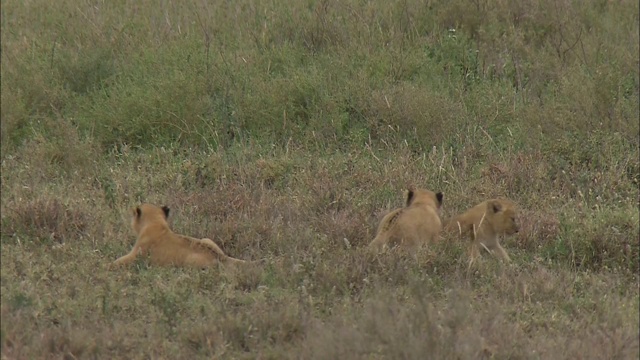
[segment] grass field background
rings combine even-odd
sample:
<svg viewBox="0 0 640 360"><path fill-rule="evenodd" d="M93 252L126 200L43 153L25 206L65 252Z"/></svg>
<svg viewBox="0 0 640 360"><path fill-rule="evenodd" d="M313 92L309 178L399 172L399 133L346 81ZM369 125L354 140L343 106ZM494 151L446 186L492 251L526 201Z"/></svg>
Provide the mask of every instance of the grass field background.
<svg viewBox="0 0 640 360"><path fill-rule="evenodd" d="M3 359L158 358L301 359L637 359L640 355L639 306L639 101L639 4L631 0L435 1L191 1L1 1L1 351ZM373 258L364 251L384 213L403 204L402 191L411 185L444 192L444 219L491 197L505 196L519 203L521 233L502 241L514 262L506 266L487 254L467 273L467 243L450 235L409 259L395 253ZM236 270L155 268L142 261L127 269L108 271L105 266L130 250L135 240L130 228L129 209L142 202L168 205L172 210L171 224L176 232L214 239L229 255L248 260L267 259L263 266Z"/></svg>

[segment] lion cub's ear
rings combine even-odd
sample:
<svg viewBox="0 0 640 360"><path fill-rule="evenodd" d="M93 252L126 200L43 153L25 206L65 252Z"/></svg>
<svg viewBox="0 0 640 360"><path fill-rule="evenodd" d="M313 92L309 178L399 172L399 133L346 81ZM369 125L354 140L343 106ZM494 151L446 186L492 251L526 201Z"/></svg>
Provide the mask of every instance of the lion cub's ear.
<svg viewBox="0 0 640 360"><path fill-rule="evenodd" d="M487 205L487 206L491 212L496 213L500 212L502 210L502 206L499 202L495 201L490 201Z"/></svg>
<svg viewBox="0 0 640 360"><path fill-rule="evenodd" d="M164 205L166 206L162 206L162 209L164 213L166 219L167 218L168 218L170 210L168 206Z"/></svg>
<svg viewBox="0 0 640 360"><path fill-rule="evenodd" d="M141 210L139 206L138 206L133 209L132 210L132 214L135 218L139 219L141 215Z"/></svg>
<svg viewBox="0 0 640 360"><path fill-rule="evenodd" d="M414 195L415 195L413 186L411 186L407 189L406 200L406 206L410 206L412 202L414 199Z"/></svg>
<svg viewBox="0 0 640 360"><path fill-rule="evenodd" d="M443 202L443 194L442 192L438 192L436 195L437 202L438 202L437 206L440 207L442 206Z"/></svg>

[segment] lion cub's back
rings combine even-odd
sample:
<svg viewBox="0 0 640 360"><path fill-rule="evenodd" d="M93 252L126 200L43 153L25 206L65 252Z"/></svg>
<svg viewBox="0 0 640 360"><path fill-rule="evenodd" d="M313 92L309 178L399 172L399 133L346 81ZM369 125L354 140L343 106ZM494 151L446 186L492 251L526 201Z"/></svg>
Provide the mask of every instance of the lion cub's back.
<svg viewBox="0 0 640 360"><path fill-rule="evenodd" d="M441 221L436 210L432 208L414 207L416 208L406 208L398 218L397 223L391 236L395 240L404 243L409 246L414 246L434 242L438 240L442 225Z"/></svg>
<svg viewBox="0 0 640 360"><path fill-rule="evenodd" d="M419 229L421 233L431 238L427 239L430 241L439 234L442 229L442 222L436 209L429 207L426 208L419 208L411 209L412 211L407 211L407 220L411 221L411 224Z"/></svg>

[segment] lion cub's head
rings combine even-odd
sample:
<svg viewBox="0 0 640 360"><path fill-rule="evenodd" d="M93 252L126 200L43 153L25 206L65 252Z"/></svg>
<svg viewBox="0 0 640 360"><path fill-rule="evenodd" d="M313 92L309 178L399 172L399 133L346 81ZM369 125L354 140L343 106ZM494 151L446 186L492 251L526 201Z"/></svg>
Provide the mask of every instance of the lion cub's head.
<svg viewBox="0 0 640 360"><path fill-rule="evenodd" d="M406 206L423 206L432 207L437 210L441 208L443 200L443 192L434 193L433 191L422 189L417 189L411 185L407 190L406 197Z"/></svg>
<svg viewBox="0 0 640 360"><path fill-rule="evenodd" d="M512 235L519 232L519 228L516 222L517 213L516 212L515 205L509 201L501 199L495 199L487 202L487 207L485 215L486 219L491 225L493 229L497 234Z"/></svg>
<svg viewBox="0 0 640 360"><path fill-rule="evenodd" d="M133 229L136 234L139 234L144 227L151 224L159 224L166 225L169 214L170 209L166 206L159 207L154 205L148 204L143 204L132 209L132 219L131 223Z"/></svg>

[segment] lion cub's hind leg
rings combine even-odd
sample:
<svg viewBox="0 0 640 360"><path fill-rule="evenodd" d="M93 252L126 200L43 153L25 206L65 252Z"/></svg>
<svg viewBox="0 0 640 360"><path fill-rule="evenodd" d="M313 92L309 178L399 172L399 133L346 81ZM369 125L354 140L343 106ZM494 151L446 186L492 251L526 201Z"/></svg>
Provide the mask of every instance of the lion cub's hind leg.
<svg viewBox="0 0 640 360"><path fill-rule="evenodd" d="M383 217L377 229L375 238L371 242L368 246L369 251L375 254L386 251L391 248L395 245L388 242L392 241L389 231L396 221L398 217L403 209L395 209Z"/></svg>
<svg viewBox="0 0 640 360"><path fill-rule="evenodd" d="M387 238L386 234L378 234L374 239L368 246L368 249L371 253L376 254L382 252L386 247Z"/></svg>
<svg viewBox="0 0 640 360"><path fill-rule="evenodd" d="M212 240L208 238L203 238L199 240L202 244L206 246L217 255L219 261L223 263L234 264L243 264L247 261L235 258L234 258L225 254L219 246Z"/></svg>
<svg viewBox="0 0 640 360"><path fill-rule="evenodd" d="M209 267L218 263L217 261L206 254L200 253L194 253L187 255L184 261L185 265L198 268L204 268Z"/></svg>

